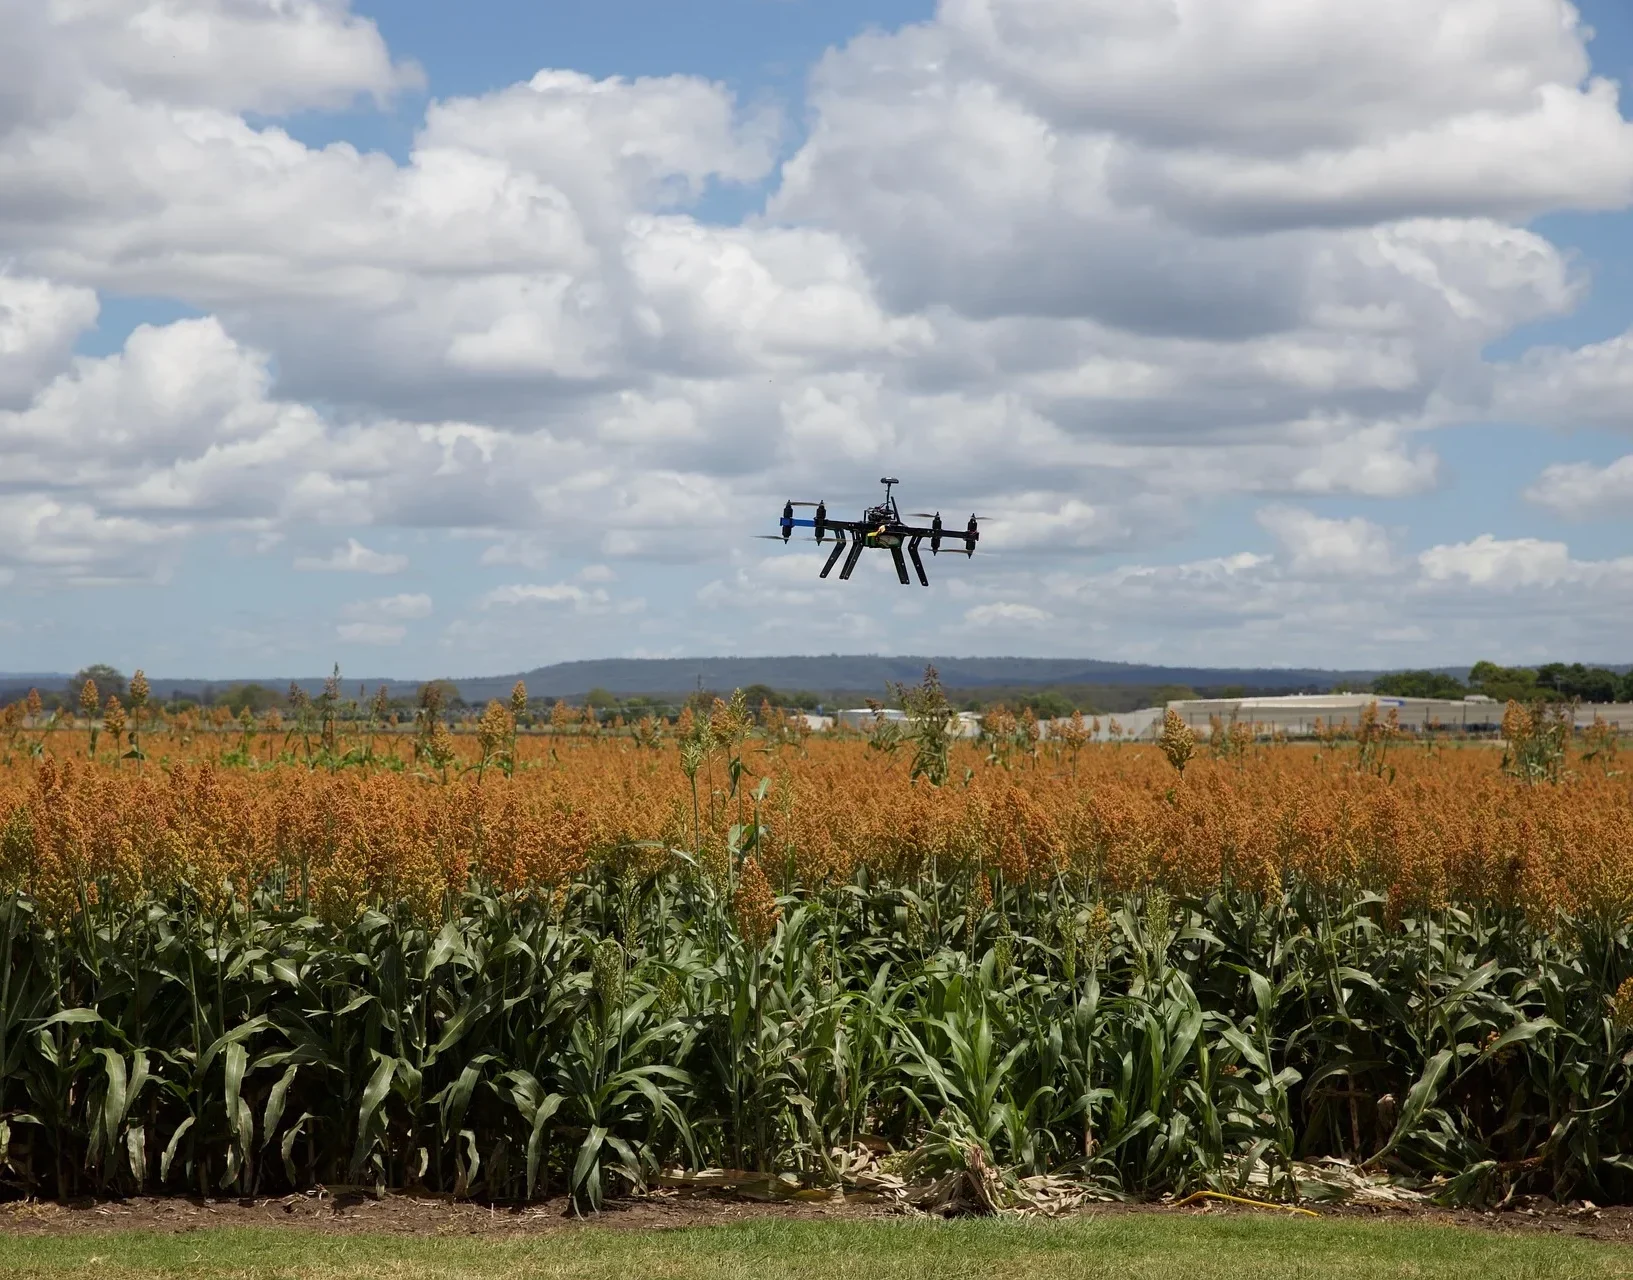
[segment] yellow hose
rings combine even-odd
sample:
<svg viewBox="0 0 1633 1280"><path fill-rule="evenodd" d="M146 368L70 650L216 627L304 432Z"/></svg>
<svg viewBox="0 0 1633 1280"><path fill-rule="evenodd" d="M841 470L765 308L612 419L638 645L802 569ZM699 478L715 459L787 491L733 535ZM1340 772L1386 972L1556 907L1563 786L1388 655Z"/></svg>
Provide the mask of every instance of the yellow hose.
<svg viewBox="0 0 1633 1280"><path fill-rule="evenodd" d="M1256 1208L1273 1209L1319 1218L1319 1214L1312 1210L1295 1206L1255 1200L1212 1191L1205 1190L1193 1193L1174 1203L1171 1207L1176 1208L1184 1207L1204 1199L1214 1199Z"/></svg>

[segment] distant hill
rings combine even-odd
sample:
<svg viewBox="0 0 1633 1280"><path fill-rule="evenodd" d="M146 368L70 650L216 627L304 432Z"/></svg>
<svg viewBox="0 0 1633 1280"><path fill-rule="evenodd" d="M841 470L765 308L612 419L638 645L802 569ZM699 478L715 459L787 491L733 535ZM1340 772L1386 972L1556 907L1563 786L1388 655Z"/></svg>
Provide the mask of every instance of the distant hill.
<svg viewBox="0 0 1633 1280"><path fill-rule="evenodd" d="M858 655L652 659L606 659L560 663L517 674L452 679L464 701L474 703L507 696L517 679L524 680L533 698L576 699L597 688L621 696L641 695L682 697L700 688L722 691L759 684L784 692L809 691L829 698L839 694L880 696L889 682L917 682L928 663L936 666L945 687L960 691L1106 687L1215 689L1238 686L1262 692L1328 689L1337 682L1371 680L1378 672L1309 669L1172 667L1084 659L988 658ZM293 681L314 695L323 688L323 677L251 676L226 681L149 676L155 697L163 699L184 695L207 698L234 685L256 683L282 694ZM46 691L62 691L71 677L66 673L0 673L0 703L22 696L31 686ZM347 697L385 685L392 697L413 696L421 681L347 675L341 679Z"/></svg>
<svg viewBox="0 0 1633 1280"><path fill-rule="evenodd" d="M935 666L944 685L956 689L1117 685L1246 686L1269 690L1325 689L1342 680L1370 680L1377 673L1290 669L1168 667L1082 659L990 658L854 655L668 659L608 659L562 663L535 669L520 675L534 696L575 698L597 688L622 696L637 694L684 694L699 688L725 690L759 684L786 691L882 691L889 682L917 682L928 663ZM456 681L468 702L503 696L518 677Z"/></svg>

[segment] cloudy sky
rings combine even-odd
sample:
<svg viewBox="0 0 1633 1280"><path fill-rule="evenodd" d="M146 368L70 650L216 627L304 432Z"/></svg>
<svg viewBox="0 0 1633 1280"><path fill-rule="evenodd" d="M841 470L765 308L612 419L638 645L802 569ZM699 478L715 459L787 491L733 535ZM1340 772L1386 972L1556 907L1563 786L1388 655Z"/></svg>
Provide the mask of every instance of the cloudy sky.
<svg viewBox="0 0 1633 1280"><path fill-rule="evenodd" d="M1633 656L1633 127L1620 94L1633 72L1633 12L1618 0L773 0L0 0L0 670L57 670L99 660L164 674L476 674L593 656L861 651L1060 655L1161 661L1352 666ZM880 474L901 476L904 508L984 513L988 556L931 561L932 587L901 588L879 554L850 583L818 582L816 549L763 543L786 497L825 498L837 513L874 499Z"/></svg>

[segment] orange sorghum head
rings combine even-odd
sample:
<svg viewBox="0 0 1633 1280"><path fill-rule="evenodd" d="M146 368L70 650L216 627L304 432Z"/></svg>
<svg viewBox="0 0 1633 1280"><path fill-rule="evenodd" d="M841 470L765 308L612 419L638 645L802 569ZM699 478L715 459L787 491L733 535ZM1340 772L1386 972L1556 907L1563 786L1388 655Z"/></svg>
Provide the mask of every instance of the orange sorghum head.
<svg viewBox="0 0 1633 1280"><path fill-rule="evenodd" d="M744 861L739 875L738 884L733 900L733 920L739 935L752 950L760 950L769 941L781 913L770 886L756 858L751 856Z"/></svg>

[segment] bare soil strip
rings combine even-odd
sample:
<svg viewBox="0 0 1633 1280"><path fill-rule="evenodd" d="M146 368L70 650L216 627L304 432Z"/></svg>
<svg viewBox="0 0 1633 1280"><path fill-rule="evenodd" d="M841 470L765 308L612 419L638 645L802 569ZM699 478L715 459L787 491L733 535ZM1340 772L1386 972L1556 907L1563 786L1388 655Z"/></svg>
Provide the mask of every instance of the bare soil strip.
<svg viewBox="0 0 1633 1280"><path fill-rule="evenodd" d="M754 1219L819 1221L902 1216L896 1206L840 1199L767 1203L716 1192L680 1192L609 1201L599 1215L575 1216L564 1198L522 1208L406 1195L319 1194L255 1200L143 1197L114 1201L76 1201L66 1205L22 1200L0 1205L0 1231L18 1235L58 1235L135 1230L177 1233L219 1228L284 1226L340 1234L511 1237L584 1230L670 1229L729 1224ZM1495 1232L1540 1233L1633 1245L1633 1207L1557 1206L1541 1200L1500 1212L1443 1209L1418 1205L1380 1206L1336 1205L1317 1208L1322 1217L1465 1227ZM1072 1215L1171 1214L1213 1216L1278 1212L1217 1203L1174 1210L1160 1204L1132 1205L1098 1203Z"/></svg>

